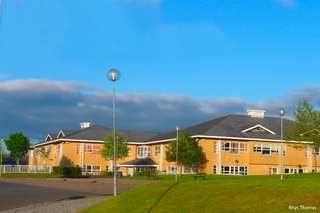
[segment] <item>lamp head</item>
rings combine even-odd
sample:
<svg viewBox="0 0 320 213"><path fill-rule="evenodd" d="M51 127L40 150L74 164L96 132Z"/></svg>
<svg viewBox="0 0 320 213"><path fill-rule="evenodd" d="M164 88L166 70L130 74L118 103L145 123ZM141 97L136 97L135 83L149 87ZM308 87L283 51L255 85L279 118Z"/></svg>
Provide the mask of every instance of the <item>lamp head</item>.
<svg viewBox="0 0 320 213"><path fill-rule="evenodd" d="M285 109L281 108L278 110L279 115L281 116L285 115L286 112Z"/></svg>
<svg viewBox="0 0 320 213"><path fill-rule="evenodd" d="M180 130L180 127L178 126L175 127L177 132L178 131Z"/></svg>
<svg viewBox="0 0 320 213"><path fill-rule="evenodd" d="M108 77L111 81L115 81L118 80L120 75L118 70L115 69L111 69L108 73L107 75Z"/></svg>

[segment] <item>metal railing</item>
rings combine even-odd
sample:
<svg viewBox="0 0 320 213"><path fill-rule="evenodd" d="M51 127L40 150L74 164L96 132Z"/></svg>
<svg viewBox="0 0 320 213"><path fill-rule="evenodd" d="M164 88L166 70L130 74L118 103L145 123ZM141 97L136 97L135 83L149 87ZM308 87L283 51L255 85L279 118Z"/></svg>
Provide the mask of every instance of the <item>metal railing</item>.
<svg viewBox="0 0 320 213"><path fill-rule="evenodd" d="M52 169L51 170L51 166L42 166L24 165L18 165L20 166L14 165L0 165L0 172L3 173L51 173Z"/></svg>

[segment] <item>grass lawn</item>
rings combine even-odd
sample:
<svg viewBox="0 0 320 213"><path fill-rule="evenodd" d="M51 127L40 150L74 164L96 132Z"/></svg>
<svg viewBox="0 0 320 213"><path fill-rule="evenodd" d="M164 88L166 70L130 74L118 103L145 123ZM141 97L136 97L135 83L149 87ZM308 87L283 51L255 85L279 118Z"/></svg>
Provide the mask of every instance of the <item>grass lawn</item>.
<svg viewBox="0 0 320 213"><path fill-rule="evenodd" d="M191 174L178 177L178 182L174 182L174 176L157 176L156 179L161 181L144 185L126 192L120 195L93 206L82 212L292 212L296 210L289 210L290 205L297 208L303 206L306 208L314 207L320 210L320 174L295 174L291 175L284 175L284 180L281 181L279 175L267 176L237 176L207 175L205 180L199 179L195 181ZM318 210L314 210L299 209L304 212L315 212ZM133 177L133 179L147 179L147 177Z"/></svg>
<svg viewBox="0 0 320 213"><path fill-rule="evenodd" d="M62 176L60 174L56 174L40 173L2 173L1 176L3 178L58 178Z"/></svg>

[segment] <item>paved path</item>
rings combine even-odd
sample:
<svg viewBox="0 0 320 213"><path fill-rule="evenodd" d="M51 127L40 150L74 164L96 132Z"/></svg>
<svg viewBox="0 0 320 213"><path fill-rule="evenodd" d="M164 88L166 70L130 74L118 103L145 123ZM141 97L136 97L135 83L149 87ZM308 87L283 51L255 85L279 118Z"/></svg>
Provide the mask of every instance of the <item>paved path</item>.
<svg viewBox="0 0 320 213"><path fill-rule="evenodd" d="M73 197L92 196L113 196L113 178L101 178L79 179L33 179L11 178L0 178L0 211L3 211L38 204L56 201ZM119 194L144 184L155 181L136 180L122 179L118 179L118 192Z"/></svg>

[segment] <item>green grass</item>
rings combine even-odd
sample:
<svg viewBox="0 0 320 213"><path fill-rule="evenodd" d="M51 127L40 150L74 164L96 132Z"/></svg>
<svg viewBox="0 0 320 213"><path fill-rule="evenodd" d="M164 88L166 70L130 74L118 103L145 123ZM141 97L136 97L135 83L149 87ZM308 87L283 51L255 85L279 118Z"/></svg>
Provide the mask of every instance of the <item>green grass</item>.
<svg viewBox="0 0 320 213"><path fill-rule="evenodd" d="M2 173L1 176L3 178L58 178L62 175L56 174L40 173Z"/></svg>
<svg viewBox="0 0 320 213"><path fill-rule="evenodd" d="M93 206L82 212L181 212L287 212L294 211L288 209L289 206L300 207L300 206L320 208L320 174L296 174L292 175L285 175L281 182L279 175L269 176L237 176L207 175L205 180L199 179L195 181L191 174L178 177L178 182L174 182L174 176L157 176L157 179L164 181L150 183L128 191L120 195ZM302 212L314 212L314 210L305 210ZM145 177L140 177L140 179L148 179ZM138 179L137 176L132 179Z"/></svg>

